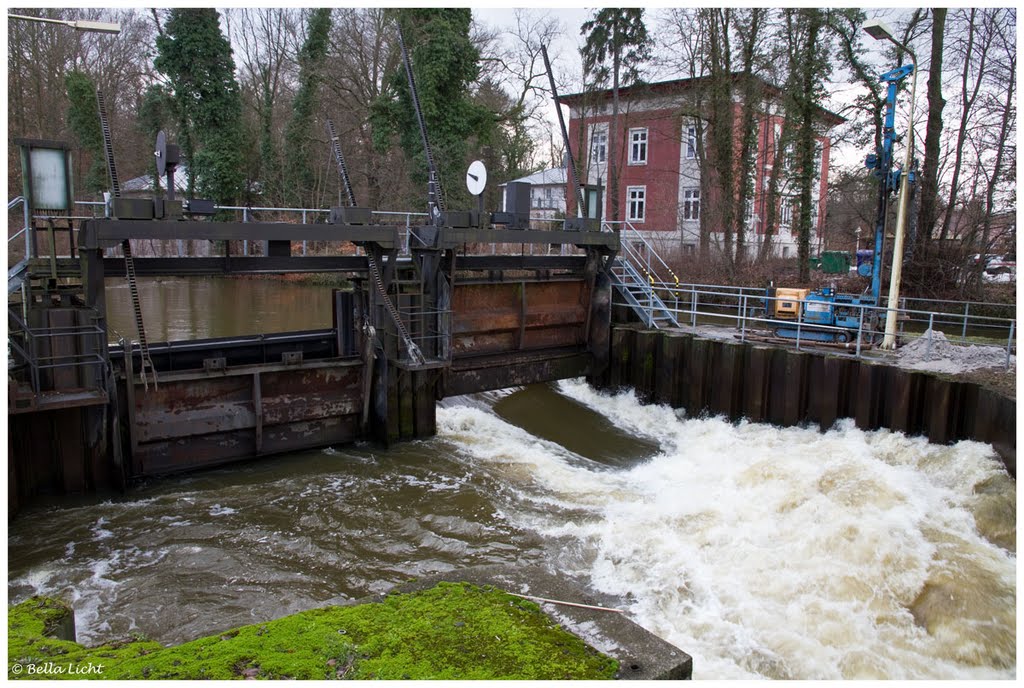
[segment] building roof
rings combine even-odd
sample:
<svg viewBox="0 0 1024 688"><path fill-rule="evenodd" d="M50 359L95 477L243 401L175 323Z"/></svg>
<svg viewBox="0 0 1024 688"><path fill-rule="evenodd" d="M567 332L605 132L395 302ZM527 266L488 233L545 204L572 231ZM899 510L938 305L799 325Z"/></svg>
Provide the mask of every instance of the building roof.
<svg viewBox="0 0 1024 688"><path fill-rule="evenodd" d="M567 183L566 167L546 169L518 179L510 180L513 182L522 182L534 185L554 185L563 186Z"/></svg>
<svg viewBox="0 0 1024 688"><path fill-rule="evenodd" d="M619 92L620 98L633 96L646 97L657 95L671 95L680 93L699 86L703 82L711 78L703 75L703 77L691 77L648 83L640 83L625 87L620 87ZM559 101L570 106L583 104L584 98L608 100L612 98L612 89L599 89L590 91L559 96ZM832 127L847 122L845 118L824 108L818 107L819 112ZM758 76L752 77L760 82L768 92L780 97L783 90ZM738 80L743 74L734 71L733 76L734 80Z"/></svg>

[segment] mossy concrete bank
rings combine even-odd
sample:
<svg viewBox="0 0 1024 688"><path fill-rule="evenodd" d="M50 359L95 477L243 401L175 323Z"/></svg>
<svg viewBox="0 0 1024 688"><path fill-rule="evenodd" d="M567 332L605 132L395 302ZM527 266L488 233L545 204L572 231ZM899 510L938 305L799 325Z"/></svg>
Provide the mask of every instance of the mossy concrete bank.
<svg viewBox="0 0 1024 688"><path fill-rule="evenodd" d="M685 409L692 417L704 413L787 426L815 423L825 432L840 418L852 418L864 430L888 429L927 437L932 443L943 444L968 439L992 444L1012 477L1016 475L1016 401L975 383L936 373L915 371L859 360L747 342L706 339L690 333L651 330L625 325L612 328L610 364L603 374L590 379L591 384L604 389L634 388L640 400Z"/></svg>
<svg viewBox="0 0 1024 688"><path fill-rule="evenodd" d="M583 638L589 645L618 662L617 680L679 680L692 678L692 659L687 653L656 636L632 621L624 613L546 602L541 602L541 608L563 628ZM614 610L621 600L595 592L563 576L556 576L536 567L513 567L494 565L467 568L431 576L400 586L397 591L412 592L430 588L444 581L462 581L482 587L494 587L512 593Z"/></svg>
<svg viewBox="0 0 1024 688"><path fill-rule="evenodd" d="M611 679L619 670L619 661L601 653L556 624L536 604L489 586L440 582L414 592L390 594L370 602L311 610L265 623L241 627L168 648L141 638L89 649L73 641L73 611L57 600L35 597L9 609L8 678L65 679L339 679Z"/></svg>

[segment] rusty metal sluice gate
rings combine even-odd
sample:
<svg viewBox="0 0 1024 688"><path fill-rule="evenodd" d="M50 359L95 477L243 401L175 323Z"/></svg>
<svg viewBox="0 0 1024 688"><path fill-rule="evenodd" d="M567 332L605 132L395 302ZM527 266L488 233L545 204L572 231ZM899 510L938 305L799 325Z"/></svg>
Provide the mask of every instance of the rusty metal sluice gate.
<svg viewBox="0 0 1024 688"><path fill-rule="evenodd" d="M94 219L82 222L77 243L63 257L28 260L17 299L9 304L9 319L20 338L10 346L8 463L10 510L39 493L78 493L120 487L141 477L213 466L248 458L368 439L386 444L435 434L435 402L447 396L599 373L607 363L611 318L611 288L606 269L618 250L617 234L582 231L562 232L426 226L412 229L417 234L410 259L400 259L398 227L388 225L348 224L306 225L169 220ZM190 341L107 344L105 277L195 274L287 273L312 270L346 274L352 287L333 291L331 329ZM219 241L228 249L221 258L135 258L132 265L104 256L104 249L138 239ZM574 245L576 256L465 255L473 243ZM306 240L356 244L363 255L291 256L291 242ZM231 257L231 240L267 241L266 257ZM153 365L143 374L143 354Z"/></svg>

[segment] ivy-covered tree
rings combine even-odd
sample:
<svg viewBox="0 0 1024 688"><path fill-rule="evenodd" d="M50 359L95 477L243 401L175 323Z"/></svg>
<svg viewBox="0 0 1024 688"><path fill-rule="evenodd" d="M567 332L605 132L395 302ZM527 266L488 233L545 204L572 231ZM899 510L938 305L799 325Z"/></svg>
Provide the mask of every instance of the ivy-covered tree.
<svg viewBox="0 0 1024 688"><path fill-rule="evenodd" d="M817 117L824 95L826 79L830 73L829 44L825 39L826 15L824 10L808 8L786 10L787 27L791 36L791 67L788 94L788 108L790 115L796 122L795 142L796 184L799 202L797 229L799 281L806 284L810 277L809 261L815 149Z"/></svg>
<svg viewBox="0 0 1024 688"><path fill-rule="evenodd" d="M230 45L220 28L218 11L211 9L176 8L172 10L156 42L158 54L153 64L168 79L181 124L180 139L183 154L188 163L190 193L193 188L223 205L236 203L243 189L243 135L239 89Z"/></svg>
<svg viewBox="0 0 1024 688"><path fill-rule="evenodd" d="M331 8L321 8L313 11L309 16L307 37L298 55L299 71L299 86L293 101L293 111L284 131L287 189L288 201L297 204L313 203L315 198L314 189L316 181L311 162L311 143L315 127L314 116L319 98L323 68L328 50L331 25Z"/></svg>
<svg viewBox="0 0 1024 688"><path fill-rule="evenodd" d="M83 181L83 187L86 192L101 193L108 188L106 167L104 158L102 133L98 116L95 84L85 73L76 70L68 73L65 78L65 83L69 104L67 119L68 126L77 139L81 151L88 154L91 160Z"/></svg>
<svg viewBox="0 0 1024 688"><path fill-rule="evenodd" d="M587 36L582 52L585 73L592 75L596 84L610 84L612 92L612 118L608 134L610 212L612 221L620 220L619 173L620 144L616 143L619 127L619 89L639 82L639 67L649 59L652 43L643 20L644 9L640 8L620 9L607 8L596 11L592 19L582 24L581 33Z"/></svg>
<svg viewBox="0 0 1024 688"><path fill-rule="evenodd" d="M448 207L469 207L468 193L461 183L471 141L488 140L494 125L494 115L471 97L470 87L478 78L480 53L470 39L471 11L467 8L449 9L424 8L388 10L401 28L412 60L417 87L434 159L446 194ZM386 79L384 91L371 105L371 124L374 147L381 152L387 150L396 136L407 157L413 164L412 179L422 185L426 199L427 165L404 70L400 65Z"/></svg>

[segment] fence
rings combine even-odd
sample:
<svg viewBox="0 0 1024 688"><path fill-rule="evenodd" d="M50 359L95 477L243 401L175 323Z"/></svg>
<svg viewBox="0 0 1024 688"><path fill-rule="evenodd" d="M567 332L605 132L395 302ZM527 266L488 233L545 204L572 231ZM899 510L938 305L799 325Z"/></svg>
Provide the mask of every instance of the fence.
<svg viewBox="0 0 1024 688"><path fill-rule="evenodd" d="M881 328L871 328L871 323L881 323L887 312L887 307L852 304L840 304L853 312L858 323L856 332L849 328L819 325L810 326L798 320L772 318L768 315L776 310L769 305L780 299L768 297L763 289L693 284L677 284L656 280L650 284L667 308L681 324L688 323L689 327L710 326L728 327L734 330L733 335L743 341L772 334L781 327L796 333L790 340L798 349L822 346L822 342L814 340L815 333L832 333L849 338L839 349L833 349L836 355L858 357L885 357L888 353L865 344L873 340L870 335ZM1009 369L1016 346L1016 321L1012 318L972 315L969 308L958 314L900 308L896 313L899 325L899 335L904 343L923 337L929 354L937 326L952 323L960 330L959 343L998 346L1005 350L1004 366ZM927 323L927 328L919 333L906 328L907 323ZM613 305L629 306L626 299L617 294L613 298Z"/></svg>

